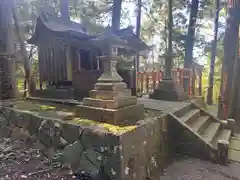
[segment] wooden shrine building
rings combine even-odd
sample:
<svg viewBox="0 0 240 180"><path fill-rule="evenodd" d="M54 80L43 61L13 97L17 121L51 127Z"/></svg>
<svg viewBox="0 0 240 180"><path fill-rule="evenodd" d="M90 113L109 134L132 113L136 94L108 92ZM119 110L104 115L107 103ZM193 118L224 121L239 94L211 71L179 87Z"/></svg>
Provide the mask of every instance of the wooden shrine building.
<svg viewBox="0 0 240 180"><path fill-rule="evenodd" d="M33 44L38 46L39 74L40 89L37 89L34 96L40 96L56 98L81 98L88 95L88 91L92 89L97 79L101 74L103 69L102 62L98 60L98 57L102 55L102 48L95 44L94 43L93 39L107 33L109 28L105 28L103 33L95 35L90 35L81 24L70 21L67 22L58 17L54 14L47 12L42 12L38 19L34 35L28 40L28 44ZM138 38L134 33L132 27L119 30L113 33L122 40L126 41L128 46L131 47L131 51L124 49L119 49L120 53L126 56L133 56L137 52L145 51L148 47L145 43ZM126 82L130 80L123 77ZM46 88L42 87L46 84Z"/></svg>

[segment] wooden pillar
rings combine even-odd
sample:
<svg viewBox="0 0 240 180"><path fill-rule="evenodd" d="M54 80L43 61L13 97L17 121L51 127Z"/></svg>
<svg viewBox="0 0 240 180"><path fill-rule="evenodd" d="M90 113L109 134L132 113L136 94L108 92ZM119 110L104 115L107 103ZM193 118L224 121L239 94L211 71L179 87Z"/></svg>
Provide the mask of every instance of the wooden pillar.
<svg viewBox="0 0 240 180"><path fill-rule="evenodd" d="M81 71L81 55L79 50L77 50L77 60L78 64L77 62L78 66L78 70Z"/></svg>
<svg viewBox="0 0 240 180"><path fill-rule="evenodd" d="M192 84L191 90L192 92L191 91L192 95L195 95L195 88L196 76L195 67L193 67L192 70L192 81L191 85Z"/></svg>
<svg viewBox="0 0 240 180"><path fill-rule="evenodd" d="M43 67L42 64L44 59L41 58L44 58L44 51L43 53L41 45L38 45L38 65L39 79L39 86L41 91L43 89L42 84L42 79L41 72Z"/></svg>
<svg viewBox="0 0 240 180"><path fill-rule="evenodd" d="M72 81L72 79L73 71L72 73L73 67L72 65L73 59L71 48L69 45L66 49L66 63L67 63L66 67L67 75L67 79L68 81ZM78 62L79 64L79 59Z"/></svg>
<svg viewBox="0 0 240 180"><path fill-rule="evenodd" d="M89 51L88 55L89 54L90 70L92 70L94 69L93 59L93 56L92 51Z"/></svg>
<svg viewBox="0 0 240 180"><path fill-rule="evenodd" d="M199 83L198 81L199 85L198 90L198 95L201 96L202 96L202 71L199 76Z"/></svg>
<svg viewBox="0 0 240 180"><path fill-rule="evenodd" d="M101 69L100 68L100 64L99 57L96 57L97 63L97 70Z"/></svg>

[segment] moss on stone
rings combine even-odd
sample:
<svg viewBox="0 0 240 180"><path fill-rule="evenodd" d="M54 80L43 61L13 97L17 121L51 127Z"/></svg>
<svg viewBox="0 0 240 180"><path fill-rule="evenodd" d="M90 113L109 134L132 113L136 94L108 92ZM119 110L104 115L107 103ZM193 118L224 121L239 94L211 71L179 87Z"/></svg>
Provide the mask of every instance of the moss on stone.
<svg viewBox="0 0 240 180"><path fill-rule="evenodd" d="M106 123L103 123L91 120L78 118L75 118L72 122L75 124L84 125L88 125L102 127L106 129L108 131L116 134L123 133L130 131L136 128L138 126L134 125L136 126L122 126L114 125Z"/></svg>
<svg viewBox="0 0 240 180"><path fill-rule="evenodd" d="M49 118L58 119L63 122L68 123L80 125L95 126L106 129L106 131L117 134L121 134L130 131L134 130L136 127L136 125L130 125L122 126L114 125L107 123L103 123L92 120L87 119L83 119L79 116L75 116L75 113L76 107L60 104L43 102L31 100L23 100L21 101L17 101L14 106L14 110L15 109L26 112L30 112L38 116L46 117ZM145 109L145 118L160 116L163 112L147 109ZM63 119L68 116L69 113L69 118Z"/></svg>

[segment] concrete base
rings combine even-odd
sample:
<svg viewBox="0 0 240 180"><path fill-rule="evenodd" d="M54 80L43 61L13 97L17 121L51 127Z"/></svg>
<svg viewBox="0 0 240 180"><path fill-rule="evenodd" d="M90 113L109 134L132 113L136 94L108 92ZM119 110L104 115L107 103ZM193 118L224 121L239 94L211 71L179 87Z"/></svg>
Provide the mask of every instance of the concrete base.
<svg viewBox="0 0 240 180"><path fill-rule="evenodd" d="M100 99L88 98L84 98L83 100L83 104L87 106L100 107L100 108L117 109L122 108L127 106L131 106L132 105L137 104L137 98L132 96L128 97L120 97L115 99L107 100Z"/></svg>
<svg viewBox="0 0 240 180"><path fill-rule="evenodd" d="M173 101L182 101L187 100L189 99L187 94L186 94L181 86L175 81L173 77L164 77L162 81L160 83L157 89L156 88L152 94L150 94L149 98L154 99L160 100Z"/></svg>
<svg viewBox="0 0 240 180"><path fill-rule="evenodd" d="M89 93L89 97L91 98L98 99L109 100L113 99L117 97L127 97L131 96L131 91L127 89L123 91L112 91L96 90L91 90Z"/></svg>
<svg viewBox="0 0 240 180"><path fill-rule="evenodd" d="M130 124L134 124L137 122L136 121L144 119L144 107L142 104L138 104L136 105L128 106L123 108L115 109L108 109L104 108L94 107L83 105L78 105L76 114L83 118L84 118L97 121L102 122L108 123L116 125Z"/></svg>

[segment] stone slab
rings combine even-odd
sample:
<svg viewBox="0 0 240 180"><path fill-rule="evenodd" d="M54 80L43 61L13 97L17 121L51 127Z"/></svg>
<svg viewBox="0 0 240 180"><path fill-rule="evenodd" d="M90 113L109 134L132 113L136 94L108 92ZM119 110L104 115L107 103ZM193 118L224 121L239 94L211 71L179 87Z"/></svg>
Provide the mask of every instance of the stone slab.
<svg viewBox="0 0 240 180"><path fill-rule="evenodd" d="M138 104L144 104L144 108L147 109L155 110L169 113L173 113L180 110L181 109L190 105L190 103L189 102L181 101L170 101L158 100L146 98L138 98Z"/></svg>
<svg viewBox="0 0 240 180"><path fill-rule="evenodd" d="M164 78L160 83L157 89L155 89L153 93L149 96L150 98L160 100L177 101L183 101L188 99L188 95L184 92L183 88L176 82L175 81L173 77L167 77L169 78Z"/></svg>
<svg viewBox="0 0 240 180"><path fill-rule="evenodd" d="M82 104L82 102L77 100L71 99L58 99L50 98L34 97L28 97L27 99L31 100L35 100L45 102L56 103L70 105L77 105Z"/></svg>
<svg viewBox="0 0 240 180"><path fill-rule="evenodd" d="M35 91L33 95L36 97L54 98L59 99L57 98L64 99L73 99L74 97L74 91L76 90L72 89L53 89L49 88L49 89L40 90L38 89Z"/></svg>
<svg viewBox="0 0 240 180"><path fill-rule="evenodd" d="M120 97L116 99L112 100L106 100L90 98L84 98L83 101L83 105L88 106L98 107L102 108L113 109L117 109L137 104L137 98L133 96L128 96L130 97Z"/></svg>
<svg viewBox="0 0 240 180"><path fill-rule="evenodd" d="M113 91L122 90L126 90L127 88L127 84L123 82L109 83L105 83L99 82L95 84L94 89L97 90L106 90Z"/></svg>
<svg viewBox="0 0 240 180"><path fill-rule="evenodd" d="M109 100L115 99L119 97L122 97L131 96L131 91L127 89L126 90L120 91L112 91L96 90L91 90L89 93L89 97L92 98L98 99Z"/></svg>
<svg viewBox="0 0 240 180"><path fill-rule="evenodd" d="M81 117L84 118L101 122L103 122L117 125L126 124L134 124L139 120L143 120L144 118L144 106L140 104L136 104L138 105L134 105L118 109L110 109L94 107L82 105L78 105L77 108L76 114Z"/></svg>
<svg viewBox="0 0 240 180"><path fill-rule="evenodd" d="M230 141L229 148L235 150L240 151L240 139L236 138L234 138L232 137Z"/></svg>
<svg viewBox="0 0 240 180"><path fill-rule="evenodd" d="M240 162L240 151L232 149L229 149L228 152L228 157L230 161Z"/></svg>

